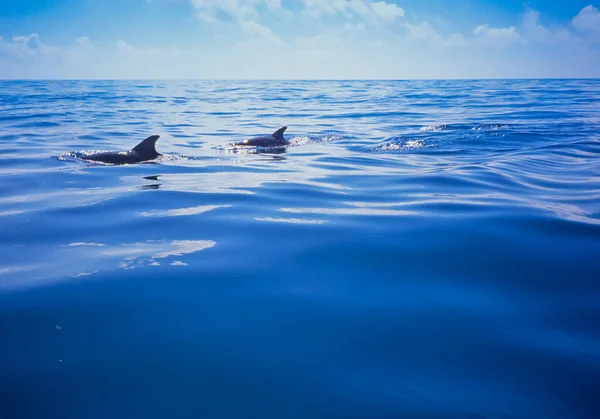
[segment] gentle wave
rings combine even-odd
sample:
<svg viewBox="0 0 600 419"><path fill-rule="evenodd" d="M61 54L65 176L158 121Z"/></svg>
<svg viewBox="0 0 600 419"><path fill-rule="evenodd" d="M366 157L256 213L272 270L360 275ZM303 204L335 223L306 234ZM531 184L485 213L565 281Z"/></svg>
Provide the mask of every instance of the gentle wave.
<svg viewBox="0 0 600 419"><path fill-rule="evenodd" d="M374 417L599 418L596 398L599 357L600 153L600 82L593 80L468 81L34 81L0 82L0 307L2 334L0 372L9 412L48 412L48 417L92 417L111 416L156 416L155 400L173 400L181 415L236 417ZM161 135L156 148L163 155L151 163L117 166L83 161L80 157L97 151L128 150L152 133ZM285 124L290 145L275 150L235 147L231 144L271 132Z"/></svg>

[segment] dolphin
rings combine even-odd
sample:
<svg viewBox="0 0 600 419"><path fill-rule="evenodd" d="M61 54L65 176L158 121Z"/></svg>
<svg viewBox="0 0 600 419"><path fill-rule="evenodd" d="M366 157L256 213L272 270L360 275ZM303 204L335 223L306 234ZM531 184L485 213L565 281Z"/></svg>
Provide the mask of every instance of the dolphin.
<svg viewBox="0 0 600 419"><path fill-rule="evenodd" d="M82 156L80 159L113 164L133 164L156 159L161 154L156 151L155 145L160 136L158 135L152 135L141 142L132 149L127 151L112 151Z"/></svg>
<svg viewBox="0 0 600 419"><path fill-rule="evenodd" d="M284 138L283 133L287 130L287 126L285 126L280 128L272 134L267 136L261 136L239 142L234 144L236 146L243 146L266 147L280 147L288 145L289 141Z"/></svg>

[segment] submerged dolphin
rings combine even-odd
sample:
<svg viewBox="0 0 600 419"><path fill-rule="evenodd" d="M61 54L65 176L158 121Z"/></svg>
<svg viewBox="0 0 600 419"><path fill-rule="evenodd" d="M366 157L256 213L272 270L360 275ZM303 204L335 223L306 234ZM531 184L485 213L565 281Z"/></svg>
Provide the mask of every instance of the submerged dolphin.
<svg viewBox="0 0 600 419"><path fill-rule="evenodd" d="M239 146L269 147L280 147L288 145L289 141L284 138L283 134L286 130L288 126L284 126L279 129L272 134L267 136L263 136L257 137L233 144Z"/></svg>
<svg viewBox="0 0 600 419"><path fill-rule="evenodd" d="M156 141L159 139L159 135L154 135L145 139L132 149L128 151L123 151L119 152L115 151L99 153L83 156L80 159L106 163L117 164L133 164L156 159L160 154L156 151L155 146Z"/></svg>

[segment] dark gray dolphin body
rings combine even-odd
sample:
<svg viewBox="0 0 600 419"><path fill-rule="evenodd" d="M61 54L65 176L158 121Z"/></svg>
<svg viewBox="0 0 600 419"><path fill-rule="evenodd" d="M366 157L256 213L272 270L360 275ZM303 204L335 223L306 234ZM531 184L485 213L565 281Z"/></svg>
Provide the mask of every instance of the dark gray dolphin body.
<svg viewBox="0 0 600 419"><path fill-rule="evenodd" d="M156 141L159 139L159 135L153 135L144 140L132 149L128 151L116 152L118 151L98 153L81 157L80 159L113 164L133 164L156 159L160 155L155 148Z"/></svg>
<svg viewBox="0 0 600 419"><path fill-rule="evenodd" d="M282 147L288 145L289 141L285 139L283 135L287 128L287 125L279 129L272 134L267 136L263 136L257 137L233 144L239 146L269 147Z"/></svg>

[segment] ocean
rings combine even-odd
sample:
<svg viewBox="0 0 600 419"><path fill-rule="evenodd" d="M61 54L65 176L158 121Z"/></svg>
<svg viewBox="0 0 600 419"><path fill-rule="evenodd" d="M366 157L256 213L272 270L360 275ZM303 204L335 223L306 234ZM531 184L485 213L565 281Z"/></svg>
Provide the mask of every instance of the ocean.
<svg viewBox="0 0 600 419"><path fill-rule="evenodd" d="M600 80L464 80L456 81L1 81L0 91L0 419L191 418L375 418L598 419L600 413ZM89 163L79 157L94 150L128 150L151 134L159 134L157 162L119 166ZM234 147L231 143L270 132L287 125L288 148L275 150Z"/></svg>

